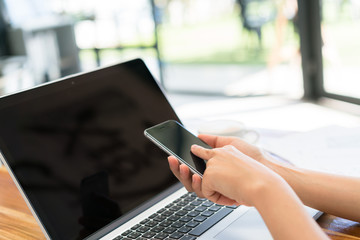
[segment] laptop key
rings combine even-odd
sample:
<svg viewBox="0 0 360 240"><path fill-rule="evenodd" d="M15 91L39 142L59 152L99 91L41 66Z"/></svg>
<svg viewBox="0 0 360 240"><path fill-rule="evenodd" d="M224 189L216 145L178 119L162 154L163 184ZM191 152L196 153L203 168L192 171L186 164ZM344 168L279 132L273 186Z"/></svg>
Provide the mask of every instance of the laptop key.
<svg viewBox="0 0 360 240"><path fill-rule="evenodd" d="M185 200L190 202L191 201L195 200L197 198L194 196L189 196L185 198Z"/></svg>
<svg viewBox="0 0 360 240"><path fill-rule="evenodd" d="M192 222L188 222L185 226L193 228L199 225L200 223L199 222L191 221Z"/></svg>
<svg viewBox="0 0 360 240"><path fill-rule="evenodd" d="M150 216L148 217L152 219L156 217L157 216L159 215L156 213L155 213Z"/></svg>
<svg viewBox="0 0 360 240"><path fill-rule="evenodd" d="M159 222L160 222L166 219L168 217L161 215L160 215L156 217L152 220Z"/></svg>
<svg viewBox="0 0 360 240"><path fill-rule="evenodd" d="M178 221L173 224L171 226L175 228L179 228L183 226L184 226L185 223L183 222Z"/></svg>
<svg viewBox="0 0 360 240"><path fill-rule="evenodd" d="M205 221L207 218L208 217L202 216L198 216L194 218L194 221L201 222Z"/></svg>
<svg viewBox="0 0 360 240"><path fill-rule="evenodd" d="M166 209L164 208L161 209L156 212L158 213L162 213L166 211Z"/></svg>
<svg viewBox="0 0 360 240"><path fill-rule="evenodd" d="M217 211L222 208L219 206L214 205L216 206L211 206L208 210L216 212Z"/></svg>
<svg viewBox="0 0 360 240"><path fill-rule="evenodd" d="M176 203L181 201L183 199L179 198L175 200L174 199L173 203Z"/></svg>
<svg viewBox="0 0 360 240"><path fill-rule="evenodd" d="M207 210L207 211L202 212L201 215L207 217L209 217L215 213L212 211Z"/></svg>
<svg viewBox="0 0 360 240"><path fill-rule="evenodd" d="M196 238L197 237L186 235L181 238L179 239L182 240L195 240Z"/></svg>
<svg viewBox="0 0 360 240"><path fill-rule="evenodd" d="M202 212L206 210L207 208L203 206L200 206L196 208L195 211Z"/></svg>
<svg viewBox="0 0 360 240"><path fill-rule="evenodd" d="M170 234L176 231L177 229L173 227L169 227L167 228L162 232Z"/></svg>
<svg viewBox="0 0 360 240"><path fill-rule="evenodd" d="M185 226L181 228L177 231L183 233L187 233L193 229L189 227L185 227Z"/></svg>
<svg viewBox="0 0 360 240"><path fill-rule="evenodd" d="M126 231L121 234L123 236L125 236L131 233L132 231L130 229Z"/></svg>
<svg viewBox="0 0 360 240"><path fill-rule="evenodd" d="M181 210L175 213L175 215L179 216L183 216L187 214L188 212L189 211Z"/></svg>
<svg viewBox="0 0 360 240"><path fill-rule="evenodd" d="M146 223L145 226L152 227L156 226L158 223L159 222L154 221L150 221Z"/></svg>
<svg viewBox="0 0 360 240"><path fill-rule="evenodd" d="M136 231L140 233L145 233L151 228L144 226L140 226L142 227L139 227Z"/></svg>
<svg viewBox="0 0 360 240"><path fill-rule="evenodd" d="M174 239L178 239L182 237L183 235L184 237L184 234L179 232L175 232L169 236L170 238Z"/></svg>
<svg viewBox="0 0 360 240"><path fill-rule="evenodd" d="M202 204L202 201L196 200L193 201L189 204L196 206L198 206Z"/></svg>
<svg viewBox="0 0 360 240"><path fill-rule="evenodd" d="M164 220L163 222L159 223L159 226L166 227L171 226L169 225L173 224L173 222L168 220Z"/></svg>
<svg viewBox="0 0 360 240"><path fill-rule="evenodd" d="M159 226L157 226L153 228L152 227L151 231L158 233L164 230L166 228Z"/></svg>
<svg viewBox="0 0 360 240"><path fill-rule="evenodd" d="M128 235L126 236L129 238L136 239L142 234L135 232L133 232Z"/></svg>
<svg viewBox="0 0 360 240"><path fill-rule="evenodd" d="M185 201L180 201L182 202L178 202L177 205L181 206L185 206L189 203Z"/></svg>
<svg viewBox="0 0 360 240"><path fill-rule="evenodd" d="M168 220L173 221L173 222L177 221L180 217L175 215L173 215L169 217Z"/></svg>
<svg viewBox="0 0 360 240"><path fill-rule="evenodd" d="M181 209L183 207L179 206L175 205L176 206L172 206L172 207L168 209L171 211L177 211Z"/></svg>
<svg viewBox="0 0 360 240"><path fill-rule="evenodd" d="M164 239L170 235L164 233L160 233L155 236L153 237L156 239Z"/></svg>
<svg viewBox="0 0 360 240"><path fill-rule="evenodd" d="M149 221L151 220L148 218L145 219L140 222L140 224L144 224L148 222Z"/></svg>
<svg viewBox="0 0 360 240"><path fill-rule="evenodd" d="M169 210L164 212L163 211L162 215L167 217L172 215L174 212L174 211Z"/></svg>
<svg viewBox="0 0 360 240"><path fill-rule="evenodd" d="M192 218L187 216L183 216L183 217L179 219L179 221L184 222L188 222L192 220Z"/></svg>
<svg viewBox="0 0 360 240"><path fill-rule="evenodd" d="M239 207L236 205L232 205L230 206L225 206L228 208L235 209Z"/></svg>
<svg viewBox="0 0 360 240"><path fill-rule="evenodd" d="M185 194L181 196L181 198L185 198L191 195L191 193L185 193Z"/></svg>
<svg viewBox="0 0 360 240"><path fill-rule="evenodd" d="M168 204L165 208L172 208L170 207L174 206L174 203L172 203Z"/></svg>
<svg viewBox="0 0 360 240"><path fill-rule="evenodd" d="M227 208L223 208L223 209L216 213L211 217L199 225L191 231L188 233L195 236L199 236L206 231L233 211L233 209Z"/></svg>
<svg viewBox="0 0 360 240"><path fill-rule="evenodd" d="M183 210L190 211L194 209L195 207L196 206L189 205L187 207L186 205L183 209Z"/></svg>
<svg viewBox="0 0 360 240"><path fill-rule="evenodd" d="M191 217L195 217L199 215L201 213L197 211L193 211L189 213L188 214L187 216Z"/></svg>
<svg viewBox="0 0 360 240"><path fill-rule="evenodd" d="M214 205L214 203L210 201L207 201L203 203L202 206L209 207L213 205Z"/></svg>
<svg viewBox="0 0 360 240"><path fill-rule="evenodd" d="M145 238L150 238L156 235L156 233L154 232L148 231L150 232L146 232L146 233L141 236Z"/></svg>
<svg viewBox="0 0 360 240"><path fill-rule="evenodd" d="M131 230L135 230L141 226L140 224L137 224L132 227L131 226Z"/></svg>

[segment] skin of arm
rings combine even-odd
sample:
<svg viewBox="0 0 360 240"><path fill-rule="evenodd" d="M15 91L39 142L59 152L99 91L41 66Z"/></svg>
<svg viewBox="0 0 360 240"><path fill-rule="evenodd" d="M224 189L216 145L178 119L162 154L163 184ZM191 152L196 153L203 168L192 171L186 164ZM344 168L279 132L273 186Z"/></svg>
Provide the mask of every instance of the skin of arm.
<svg viewBox="0 0 360 240"><path fill-rule="evenodd" d="M274 239L329 239L326 235L312 218L308 214L304 209L302 203L291 188L288 185L283 187L283 189L279 188L266 196L266 201L262 201L261 203L256 203L255 206L261 215L272 235Z"/></svg>
<svg viewBox="0 0 360 240"><path fill-rule="evenodd" d="M213 149L207 149L197 146L193 146L191 150L194 154L207 161L207 166L202 180L198 175L188 175L186 184L190 183L189 189L195 191L198 196L205 197L214 202L220 204L230 205L235 204L241 204L249 206L255 206L263 218L274 239L328 239L322 230L318 227L316 223L306 212L300 200L292 189L283 178L262 164L241 152L233 146L227 145L222 147ZM179 165L174 157L169 157L170 166L176 176L182 179L182 175L190 174L186 166Z"/></svg>
<svg viewBox="0 0 360 240"><path fill-rule="evenodd" d="M259 161L269 168L283 177L294 190L300 198L304 204L311 207L330 214L355 221L360 222L360 178L342 176L338 175L319 172L299 168L274 160L272 157L265 153L264 158Z"/></svg>

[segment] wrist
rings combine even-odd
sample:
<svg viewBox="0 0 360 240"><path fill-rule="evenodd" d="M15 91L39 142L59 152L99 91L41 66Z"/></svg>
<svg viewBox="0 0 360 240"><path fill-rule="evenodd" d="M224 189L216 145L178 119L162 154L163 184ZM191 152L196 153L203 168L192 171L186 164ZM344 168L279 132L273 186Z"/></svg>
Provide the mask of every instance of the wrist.
<svg viewBox="0 0 360 240"><path fill-rule="evenodd" d="M268 160L265 166L266 166L285 180L288 185L294 190L297 195L301 194L301 193L305 183L306 186L307 172L307 171L290 164L282 161L270 159L271 160Z"/></svg>
<svg viewBox="0 0 360 240"><path fill-rule="evenodd" d="M240 199L235 199L239 202L243 202L244 199L247 204L246 205L254 206L256 207L261 205L267 202L267 199L276 197L280 193L287 189L291 189L287 182L278 174L265 166L261 166L258 170L262 171L258 173L257 176L244 185L240 178L236 183L240 185L234 189L238 189L236 196Z"/></svg>
<svg viewBox="0 0 360 240"><path fill-rule="evenodd" d="M287 181L289 176L294 175L295 172L301 172L301 169L300 169L291 163L291 162L279 157L275 157L275 156L266 151L263 151L263 156L260 162L267 167L279 175Z"/></svg>
<svg viewBox="0 0 360 240"><path fill-rule="evenodd" d="M286 192L292 191L291 187L288 184L282 177L275 173L274 172L274 176L270 178L269 177L265 183L260 187L257 190L256 198L254 198L254 205L258 210L258 208L267 207L270 202L275 201L281 196L287 195L286 194Z"/></svg>

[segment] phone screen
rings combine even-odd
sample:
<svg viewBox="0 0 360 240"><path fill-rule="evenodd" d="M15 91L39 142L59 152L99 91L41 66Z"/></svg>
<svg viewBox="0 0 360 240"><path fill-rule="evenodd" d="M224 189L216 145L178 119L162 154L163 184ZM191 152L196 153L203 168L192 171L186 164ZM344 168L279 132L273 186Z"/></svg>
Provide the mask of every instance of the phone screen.
<svg viewBox="0 0 360 240"><path fill-rule="evenodd" d="M202 147L210 149L211 147L205 143L183 127L180 123L170 120L152 127L145 130L145 135L148 137L169 154L173 155L178 158L181 162L189 166L192 171L202 176L205 170L206 166L206 162L202 159L194 155L190 150L192 145L195 144L202 146Z"/></svg>

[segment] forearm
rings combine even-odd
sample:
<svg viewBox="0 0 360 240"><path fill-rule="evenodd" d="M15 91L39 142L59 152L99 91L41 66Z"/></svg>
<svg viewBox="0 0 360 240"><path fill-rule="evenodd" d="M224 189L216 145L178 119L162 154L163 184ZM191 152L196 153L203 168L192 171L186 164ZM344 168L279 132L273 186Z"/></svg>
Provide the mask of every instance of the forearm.
<svg viewBox="0 0 360 240"><path fill-rule="evenodd" d="M260 198L259 199L255 206L264 220L274 239L290 239L294 240L299 239L329 239L317 224L309 215L306 211L302 203L291 188L287 185L277 186L276 190L271 189L272 192L268 194L264 193L264 197Z"/></svg>
<svg viewBox="0 0 360 240"><path fill-rule="evenodd" d="M286 180L300 198L304 204L321 211L355 221L360 222L360 178L354 178L322 173L274 163L272 162L267 165L271 168Z"/></svg>

